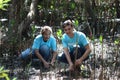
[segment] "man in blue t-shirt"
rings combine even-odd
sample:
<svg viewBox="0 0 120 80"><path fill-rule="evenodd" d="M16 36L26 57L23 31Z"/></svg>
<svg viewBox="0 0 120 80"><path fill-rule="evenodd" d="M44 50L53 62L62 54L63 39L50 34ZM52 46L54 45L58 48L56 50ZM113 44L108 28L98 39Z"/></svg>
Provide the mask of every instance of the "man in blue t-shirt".
<svg viewBox="0 0 120 80"><path fill-rule="evenodd" d="M65 33L64 33L62 38L63 50L64 52L62 54L58 55L58 59L57 57L58 60L69 64L68 70L69 69L70 71L74 71L75 68L79 67L82 62L87 59L90 52L91 52L91 48L90 47L89 42L86 37L84 33L76 31L75 31L72 21L68 20L66 20L63 24L63 29Z"/></svg>
<svg viewBox="0 0 120 80"><path fill-rule="evenodd" d="M42 64L43 63L45 68L49 68L50 64L53 66L57 55L57 45L56 40L52 35L52 29L48 26L44 26L41 31L41 34L43 35L38 35L34 40L34 42L32 46L33 51L34 49L34 54L38 57L41 62L42 60ZM53 54L52 59L50 63L49 62L48 60L50 59L51 51Z"/></svg>
<svg viewBox="0 0 120 80"><path fill-rule="evenodd" d="M41 34L37 36L34 40L32 47L32 57L34 58L38 58L43 64L45 68L49 68L51 64L53 67L54 65L54 64L57 54L57 45L56 40L52 34L52 29L48 26L44 26L43 28L42 26L41 33ZM20 56L21 58L26 59L30 53L30 48L26 49L25 52L24 50ZM51 56L51 52L52 54L52 59ZM50 61L51 58L51 63Z"/></svg>

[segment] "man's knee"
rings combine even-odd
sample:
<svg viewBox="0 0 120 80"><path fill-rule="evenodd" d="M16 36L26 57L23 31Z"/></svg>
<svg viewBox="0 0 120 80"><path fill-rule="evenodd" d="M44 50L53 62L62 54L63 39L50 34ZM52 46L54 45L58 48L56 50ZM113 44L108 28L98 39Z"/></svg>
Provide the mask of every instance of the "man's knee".
<svg viewBox="0 0 120 80"><path fill-rule="evenodd" d="M28 48L22 52L19 56L20 59L28 59L31 54L31 48Z"/></svg>

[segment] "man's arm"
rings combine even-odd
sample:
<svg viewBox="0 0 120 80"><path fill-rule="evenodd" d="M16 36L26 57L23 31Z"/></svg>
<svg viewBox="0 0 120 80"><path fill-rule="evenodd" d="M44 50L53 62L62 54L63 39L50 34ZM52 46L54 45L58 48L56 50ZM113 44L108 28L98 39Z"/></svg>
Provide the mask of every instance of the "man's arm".
<svg viewBox="0 0 120 80"><path fill-rule="evenodd" d="M75 64L76 66L80 64L84 61L85 57L86 59L89 54L90 54L91 50L90 45L88 43L85 47L86 49L85 54L84 52L83 56L76 60Z"/></svg>
<svg viewBox="0 0 120 80"><path fill-rule="evenodd" d="M68 62L70 66L69 65L69 70L73 70L74 69L72 60L71 59L68 49L69 48L64 48L64 52Z"/></svg>
<svg viewBox="0 0 120 80"><path fill-rule="evenodd" d="M57 51L54 51L53 54L51 62L52 66L53 66L57 56Z"/></svg>
<svg viewBox="0 0 120 80"><path fill-rule="evenodd" d="M39 50L37 48L35 51L35 55L37 56L39 60L43 62L43 63L46 62L39 52Z"/></svg>
<svg viewBox="0 0 120 80"><path fill-rule="evenodd" d="M38 48L37 50L36 48L35 53L39 60L43 62L44 65L47 69L49 67L49 63L45 61L45 60L41 55L41 53L40 55Z"/></svg>

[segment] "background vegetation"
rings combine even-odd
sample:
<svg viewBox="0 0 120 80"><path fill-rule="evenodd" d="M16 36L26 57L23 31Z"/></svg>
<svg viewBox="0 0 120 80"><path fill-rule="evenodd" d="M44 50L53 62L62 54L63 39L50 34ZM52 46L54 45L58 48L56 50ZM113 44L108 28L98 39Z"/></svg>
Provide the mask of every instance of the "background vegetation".
<svg viewBox="0 0 120 80"><path fill-rule="evenodd" d="M61 24L67 19L68 19L72 20L75 26L76 30L78 30L84 32L91 41L93 45L93 52L92 52L90 60L86 63L84 64L90 64L91 68L91 79L95 78L96 75L99 75L99 80L104 80L102 79L108 80L112 78L109 77L113 77L112 79L115 80L116 76L120 78L120 67L119 69L120 63L120 58L119 60L120 54L120 47L119 49L120 43L120 0L0 0L0 78L2 77L6 77L6 80L10 80L7 73L10 73L10 76L17 76L17 78L15 77L12 79L15 80L21 76L25 76L24 79L28 79L26 78L29 74L28 70L31 66L30 65L32 64L24 65L21 70L21 67L23 63L19 62L20 61L16 59L16 56L24 50L32 45L33 39L34 39L36 35L38 35L40 30L42 26L47 25L51 26L53 30L54 34L54 35L60 44L61 37L63 33L63 31L61 27ZM83 74L90 77L88 73L84 73L84 69L82 73ZM61 49L62 49L59 44L58 46L60 50ZM6 69L12 69L10 70L4 70ZM20 72L24 75L19 74ZM16 71L14 70L18 70L18 72ZM60 52L62 51L57 51ZM2 65L4 64L5 66ZM95 73L97 72L98 74Z"/></svg>
<svg viewBox="0 0 120 80"><path fill-rule="evenodd" d="M9 55L13 55L32 45L32 42L34 38L38 33L37 33L40 29L41 26L48 25L52 27L56 38L60 38L61 34L62 34L61 25L64 20L69 19L73 20L76 28L78 30L85 32L86 35L91 38L92 37L99 37L102 33L104 37L104 38L108 36L113 36L117 33L120 32L120 28L119 24L120 20L120 1L118 0L19 0L21 1L13 0L0 0L0 34L1 32L0 41L0 54L2 57L2 54L6 53L6 52L11 54Z"/></svg>

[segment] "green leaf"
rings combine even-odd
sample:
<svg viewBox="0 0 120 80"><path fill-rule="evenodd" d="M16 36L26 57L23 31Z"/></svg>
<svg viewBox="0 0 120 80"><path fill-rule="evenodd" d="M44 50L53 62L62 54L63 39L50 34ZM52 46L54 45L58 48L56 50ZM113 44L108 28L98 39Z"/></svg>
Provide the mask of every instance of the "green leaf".
<svg viewBox="0 0 120 80"><path fill-rule="evenodd" d="M38 5L38 9L42 9L42 6L40 5Z"/></svg>
<svg viewBox="0 0 120 80"><path fill-rule="evenodd" d="M7 3L12 0L0 0L0 9L3 10L8 10L4 7L6 7L10 4Z"/></svg>
<svg viewBox="0 0 120 80"><path fill-rule="evenodd" d="M52 4L50 7L52 10L54 8Z"/></svg>
<svg viewBox="0 0 120 80"><path fill-rule="evenodd" d="M5 66L0 67L0 71L1 71L5 68L4 67Z"/></svg>
<svg viewBox="0 0 120 80"><path fill-rule="evenodd" d="M62 30L60 29L58 29L56 33L58 38L61 39L62 39Z"/></svg>
<svg viewBox="0 0 120 80"><path fill-rule="evenodd" d="M8 74L4 73L2 73L2 77L5 77L6 80L10 80L10 77L9 79Z"/></svg>
<svg viewBox="0 0 120 80"><path fill-rule="evenodd" d="M79 23L79 21L77 20L73 20L75 21L72 21L75 27L78 27Z"/></svg>
<svg viewBox="0 0 120 80"><path fill-rule="evenodd" d="M0 73L6 73L10 71L11 70L4 70L0 71Z"/></svg>
<svg viewBox="0 0 120 80"><path fill-rule="evenodd" d="M11 1L12 0L3 0L3 3L7 3Z"/></svg>
<svg viewBox="0 0 120 80"><path fill-rule="evenodd" d="M71 3L71 8L74 9L75 9L75 3Z"/></svg>
<svg viewBox="0 0 120 80"><path fill-rule="evenodd" d="M0 69L0 74L3 73L9 72L11 70L4 70L4 66L1 66Z"/></svg>
<svg viewBox="0 0 120 80"><path fill-rule="evenodd" d="M115 44L118 44L118 41L114 41Z"/></svg>
<svg viewBox="0 0 120 80"><path fill-rule="evenodd" d="M104 36L100 35L99 39L102 44L103 41L103 37Z"/></svg>
<svg viewBox="0 0 120 80"><path fill-rule="evenodd" d="M3 4L3 6L8 6L10 4Z"/></svg>
<svg viewBox="0 0 120 80"><path fill-rule="evenodd" d="M15 78L11 79L13 80L17 80L16 76Z"/></svg>
<svg viewBox="0 0 120 80"><path fill-rule="evenodd" d="M120 43L120 41L118 39L113 42L116 44L116 45Z"/></svg>
<svg viewBox="0 0 120 80"><path fill-rule="evenodd" d="M78 27L79 23L79 21L77 20L75 20L75 26Z"/></svg>

